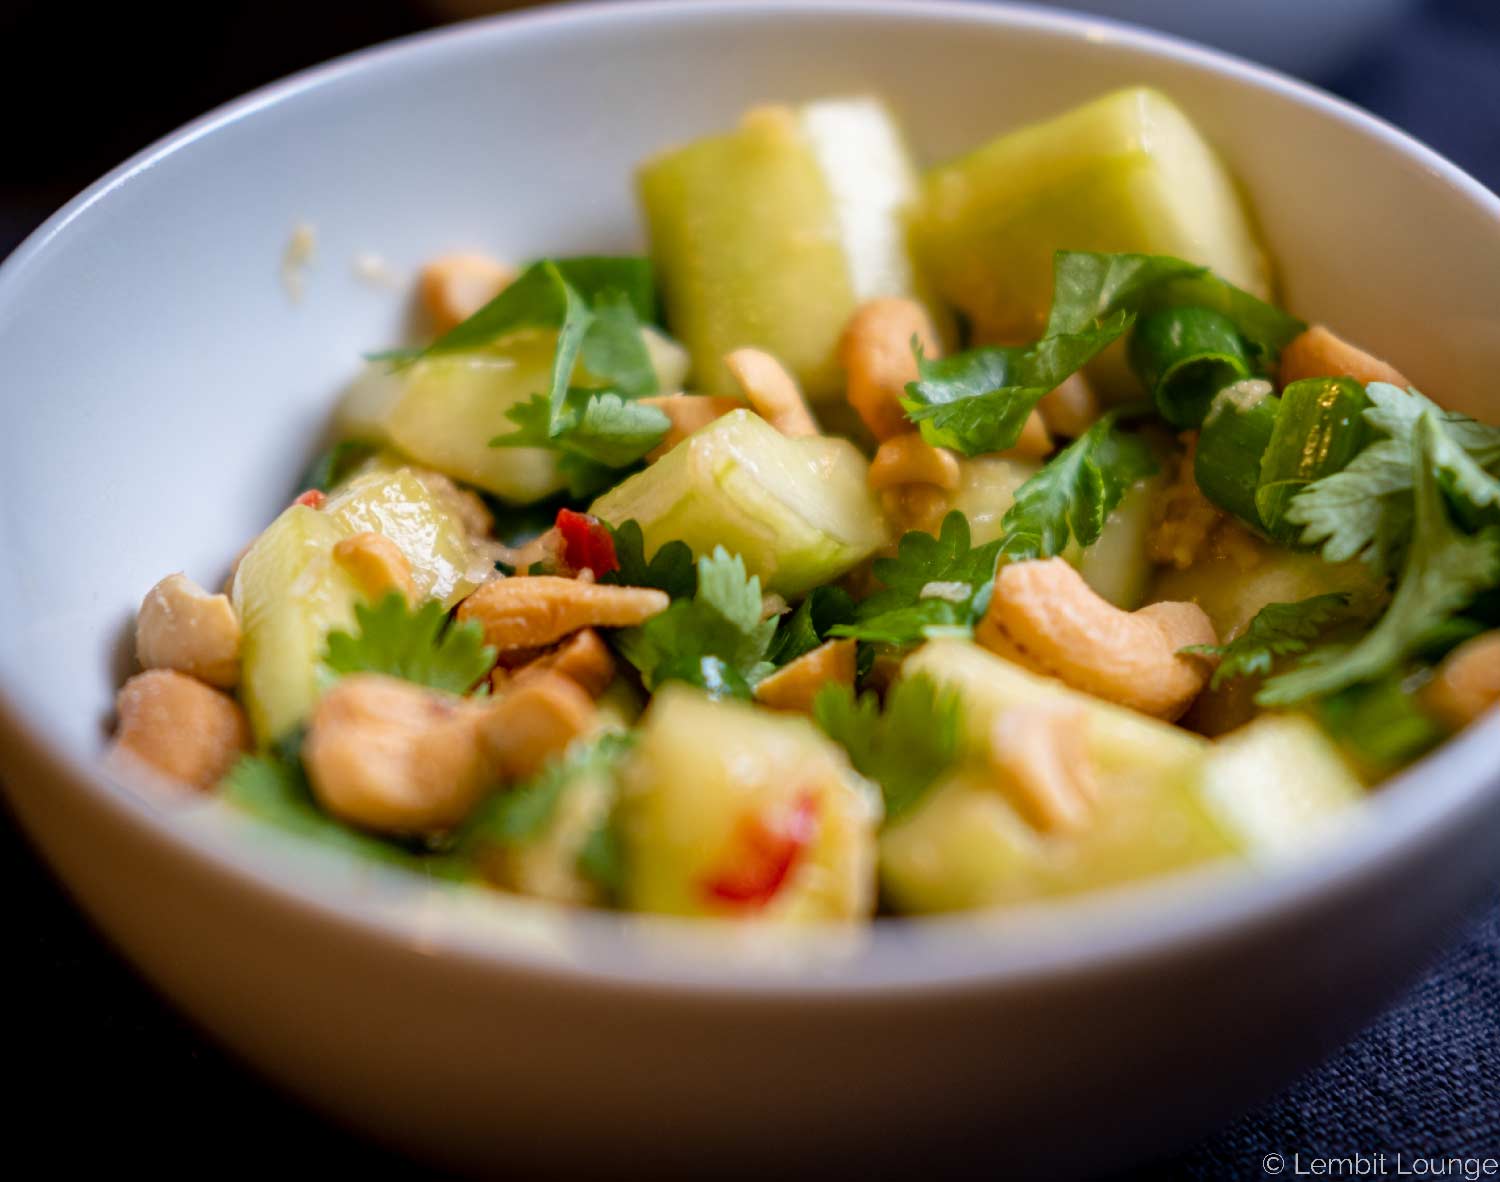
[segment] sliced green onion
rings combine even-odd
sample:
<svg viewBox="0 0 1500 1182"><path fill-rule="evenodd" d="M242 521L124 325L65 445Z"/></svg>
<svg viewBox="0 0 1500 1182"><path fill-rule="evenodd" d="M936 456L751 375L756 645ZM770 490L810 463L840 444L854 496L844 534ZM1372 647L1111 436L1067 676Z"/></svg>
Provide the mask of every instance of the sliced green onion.
<svg viewBox="0 0 1500 1182"><path fill-rule="evenodd" d="M1251 363L1243 340L1231 319L1211 309L1193 306L1163 308L1143 318L1134 330L1129 347L1129 361L1155 400L1159 412L1170 423L1183 429L1201 425L1216 394L1225 387L1252 375Z"/></svg>
<svg viewBox="0 0 1500 1182"><path fill-rule="evenodd" d="M1269 382L1250 378L1221 389L1212 400L1198 439L1193 475L1206 498L1256 530L1263 528L1255 503L1263 456L1271 440L1276 425L1280 403Z"/></svg>
<svg viewBox="0 0 1500 1182"><path fill-rule="evenodd" d="M1313 378L1292 382L1282 392L1280 410L1271 440L1262 461L1255 505L1268 533L1277 541L1292 545L1298 541L1302 529L1284 519L1291 500L1311 482L1344 469L1368 440L1368 430L1362 412L1372 404L1361 385L1351 378Z"/></svg>

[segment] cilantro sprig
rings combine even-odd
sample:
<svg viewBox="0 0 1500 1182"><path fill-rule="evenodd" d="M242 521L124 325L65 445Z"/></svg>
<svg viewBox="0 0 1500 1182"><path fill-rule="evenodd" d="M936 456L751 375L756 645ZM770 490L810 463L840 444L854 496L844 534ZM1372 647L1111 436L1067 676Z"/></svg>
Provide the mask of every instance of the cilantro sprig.
<svg viewBox="0 0 1500 1182"><path fill-rule="evenodd" d="M713 697L751 698L753 684L772 669L766 655L777 624L776 618L762 620L762 596L758 576L748 576L742 559L719 546L712 555L698 559L696 588L691 598L678 598L665 610L638 627L615 633L615 643L627 660L639 670L648 689L654 690L667 680L681 680L705 689Z"/></svg>
<svg viewBox="0 0 1500 1182"><path fill-rule="evenodd" d="M781 617L767 655L768 660L778 666L784 665L817 648L830 636L833 628L853 622L857 606L852 597L841 588L829 584L812 589L794 611Z"/></svg>
<svg viewBox="0 0 1500 1182"><path fill-rule="evenodd" d="M1256 697L1259 705L1287 706L1312 698L1325 696L1387 675L1436 639L1457 639L1466 628L1457 616L1476 596L1500 583L1500 528L1490 527L1470 536L1452 522L1439 482L1442 425L1436 414L1424 409L1411 432L1409 456L1413 504L1413 528L1403 567L1391 604L1374 628L1351 647L1325 646L1308 654L1297 667L1270 679Z"/></svg>
<svg viewBox="0 0 1500 1182"><path fill-rule="evenodd" d="M539 838L548 828L565 793L586 778L613 775L620 762L633 746L633 735L609 730L591 742L573 745L560 759L552 760L527 782L491 796L479 806L465 823L457 840L460 849L471 850L488 843L521 845Z"/></svg>
<svg viewBox="0 0 1500 1182"><path fill-rule="evenodd" d="M1189 305L1210 309L1229 319L1260 368L1268 367L1282 347L1306 325L1211 273L1207 268L1168 256L1059 251L1054 258L1054 297L1043 337L1028 346L986 346L930 362L917 350L918 379L908 385L903 405L928 442L972 455L1014 446L1028 415L1041 398L1127 333L1141 316L1159 308Z"/></svg>
<svg viewBox="0 0 1500 1182"><path fill-rule="evenodd" d="M601 578L601 582L630 586L656 588L664 591L674 599L692 596L697 587L697 569L691 549L681 540L669 541L657 549L649 561L645 558L643 530L638 521L629 518L616 528L605 523L612 536L618 567Z"/></svg>
<svg viewBox="0 0 1500 1182"><path fill-rule="evenodd" d="M429 600L413 611L402 595L394 592L375 605L355 604L357 632L334 631L329 634L324 664L335 674L380 673L451 693L465 693L490 671L495 659L495 650L484 644L483 630L477 622L451 623L440 602Z"/></svg>
<svg viewBox="0 0 1500 1182"><path fill-rule="evenodd" d="M856 697L846 685L826 685L814 699L814 718L821 729L847 751L854 769L881 786L887 823L909 812L959 757L962 706L957 691L939 687L930 677L919 675L900 679L889 693L883 710L873 691Z"/></svg>
<svg viewBox="0 0 1500 1182"><path fill-rule="evenodd" d="M875 560L871 570L884 587L856 605L853 622L831 626L828 635L904 647L924 640L933 629L970 627L985 608L1000 549L999 539L973 547L968 520L956 509L945 516L936 537L922 531L909 531L899 539L896 556Z"/></svg>
<svg viewBox="0 0 1500 1182"><path fill-rule="evenodd" d="M1269 675L1276 658L1304 653L1331 625L1350 617L1350 595L1335 592L1311 597L1302 601L1269 603L1260 609L1241 635L1224 645L1192 645L1180 652L1221 658L1211 680L1211 689L1217 689L1230 679Z"/></svg>
<svg viewBox="0 0 1500 1182"><path fill-rule="evenodd" d="M670 424L665 414L657 408L630 401L613 392L574 388L566 392L560 413L555 414L545 395L539 394L506 410L506 416L519 427L515 432L490 439L490 447L539 447L559 453L559 469L568 480L570 496L581 499L592 495L620 479L621 470L634 465L662 440Z"/></svg>
<svg viewBox="0 0 1500 1182"><path fill-rule="evenodd" d="M1101 417L1084 433L1017 489L1014 502L1002 519L1001 555L1013 560L1054 557L1066 550L1072 538L1084 549L1096 543L1108 519L1133 484L1157 469L1148 447L1140 437L1121 432L1116 426L1122 411L1113 411Z"/></svg>

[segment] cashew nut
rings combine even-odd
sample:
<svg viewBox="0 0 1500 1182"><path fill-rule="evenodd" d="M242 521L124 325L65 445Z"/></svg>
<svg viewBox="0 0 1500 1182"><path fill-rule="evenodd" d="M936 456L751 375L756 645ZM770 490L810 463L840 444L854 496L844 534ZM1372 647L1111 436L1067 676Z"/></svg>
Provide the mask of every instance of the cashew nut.
<svg viewBox="0 0 1500 1182"><path fill-rule="evenodd" d="M1209 661L1178 654L1185 646L1216 643L1215 629L1202 609L1191 603L1161 602L1126 613L1096 594L1073 567L1060 558L1005 564L997 573L991 602L976 632L977 642L1001 656L1093 695L1168 721L1179 717L1203 688L1211 672Z"/></svg>
<svg viewBox="0 0 1500 1182"><path fill-rule="evenodd" d="M536 774L548 761L564 752L572 741L593 729L597 710L591 697L577 682L555 670L537 670L519 678L484 711L478 728L487 756L508 780L525 780Z"/></svg>
<svg viewBox="0 0 1500 1182"><path fill-rule="evenodd" d="M1041 399L1036 408L1045 426L1053 433L1068 438L1078 438L1098 419L1100 412L1097 398L1085 375L1080 371L1074 373Z"/></svg>
<svg viewBox="0 0 1500 1182"><path fill-rule="evenodd" d="M1463 728L1500 702L1500 629L1471 638L1449 653L1439 665L1434 678L1422 689L1422 703L1455 731Z"/></svg>
<svg viewBox="0 0 1500 1182"><path fill-rule="evenodd" d="M951 451L928 444L917 431L909 431L900 435L892 436L881 443L869 467L868 480L870 488L877 490L905 485L930 485L949 492L957 490L963 480L959 460Z"/></svg>
<svg viewBox="0 0 1500 1182"><path fill-rule="evenodd" d="M1404 389L1410 385L1406 377L1391 365L1348 343L1322 325L1314 325L1292 340L1283 350L1280 359L1280 379L1283 386L1304 378L1349 376L1362 383L1387 382Z"/></svg>
<svg viewBox="0 0 1500 1182"><path fill-rule="evenodd" d="M241 753L250 746L250 730L243 711L232 698L180 672L157 668L137 675L125 682L117 697L118 728L114 748L170 779L200 789L209 789L221 780Z"/></svg>
<svg viewBox="0 0 1500 1182"><path fill-rule="evenodd" d="M851 316L838 345L838 358L847 375L846 399L878 441L910 431L912 427L900 402L907 384L919 377L912 347L913 337L920 344L924 357L930 360L941 357L941 345L929 316L922 306L911 299L879 298L861 305Z"/></svg>
<svg viewBox="0 0 1500 1182"><path fill-rule="evenodd" d="M1039 702L1006 710L995 719L988 736L987 756L998 782L1029 821L1042 831L1076 832L1087 826L1098 791L1088 745L1088 714L1080 705Z"/></svg>
<svg viewBox="0 0 1500 1182"><path fill-rule="evenodd" d="M653 462L686 438L726 414L745 405L738 399L726 396L677 394L639 399L641 404L655 407L666 415L670 424L667 433L660 444L646 455L648 462Z"/></svg>
<svg viewBox="0 0 1500 1182"><path fill-rule="evenodd" d="M440 334L467 319L497 295L517 277L514 269L490 257L477 254L452 254L439 257L425 266L420 277L420 298Z"/></svg>
<svg viewBox="0 0 1500 1182"><path fill-rule="evenodd" d="M557 647L538 656L511 675L513 680L547 670L563 675L578 684L593 698L598 698L608 687L616 673L615 659L608 646L595 629L587 628L576 633Z"/></svg>
<svg viewBox="0 0 1500 1182"><path fill-rule="evenodd" d="M813 700L823 686L831 684L854 685L856 668L856 642L850 639L828 641L795 659L759 682L755 690L756 700L773 709L811 714Z"/></svg>
<svg viewBox="0 0 1500 1182"><path fill-rule="evenodd" d="M142 667L149 669L174 669L220 688L231 688L239 682L241 631L239 622L227 594L211 594L180 572L163 578L145 595L136 622L136 651Z"/></svg>
<svg viewBox="0 0 1500 1182"><path fill-rule="evenodd" d="M409 560L395 543L380 533L366 531L340 541L333 547L333 555L338 564L351 574L371 603L379 601L394 591L403 595L408 603L415 603L420 598Z"/></svg>
<svg viewBox="0 0 1500 1182"><path fill-rule="evenodd" d="M301 753L314 795L326 810L351 824L382 833L407 834L449 829L465 817L496 778L478 726L485 708L476 702L380 674L355 674L342 679L320 699Z"/></svg>
<svg viewBox="0 0 1500 1182"><path fill-rule="evenodd" d="M513 649L546 647L586 627L628 627L638 625L668 607L671 598L661 590L591 583L554 576L521 576L498 579L482 586L460 604L457 613L458 621L477 620L483 625L486 643L502 653Z"/></svg>
<svg viewBox="0 0 1500 1182"><path fill-rule="evenodd" d="M722 360L754 411L784 435L796 437L821 434L819 429L795 380L775 357L759 349L741 348L726 354Z"/></svg>

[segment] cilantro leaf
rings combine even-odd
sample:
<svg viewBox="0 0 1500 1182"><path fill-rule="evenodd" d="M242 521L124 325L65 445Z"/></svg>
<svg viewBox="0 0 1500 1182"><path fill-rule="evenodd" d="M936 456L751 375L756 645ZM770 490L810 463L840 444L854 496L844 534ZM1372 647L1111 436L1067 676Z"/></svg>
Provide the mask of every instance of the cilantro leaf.
<svg viewBox="0 0 1500 1182"><path fill-rule="evenodd" d="M1372 682L1352 686L1318 702L1316 712L1319 722L1358 764L1378 776L1411 762L1447 738L1447 730L1421 708L1418 690L1425 676L1421 673L1406 676L1396 672Z"/></svg>
<svg viewBox="0 0 1500 1182"><path fill-rule="evenodd" d="M1211 689L1218 689L1224 682L1237 677L1262 676L1270 674L1275 657L1304 653L1328 626L1348 616L1349 596L1343 593L1329 593L1294 602L1269 603L1260 609L1241 635L1224 645L1195 645L1184 648L1181 652L1223 658L1212 676Z"/></svg>
<svg viewBox="0 0 1500 1182"><path fill-rule="evenodd" d="M876 695L871 691L857 698L846 685L825 685L814 701L814 717L821 730L846 749L854 769L880 785L885 801L887 822L894 821L910 810L957 759L960 739L961 703L956 690L940 688L931 678L921 675L899 679L888 695L883 713Z"/></svg>
<svg viewBox="0 0 1500 1182"><path fill-rule="evenodd" d="M794 612L781 618L767 656L772 663L779 666L790 662L820 646L835 626L853 621L856 607L851 596L841 588L825 584L812 590Z"/></svg>
<svg viewBox="0 0 1500 1182"><path fill-rule="evenodd" d="M625 851L615 812L612 808L597 827L591 831L578 853L576 863L579 873L595 885L606 900L617 901L624 890L625 868Z"/></svg>
<svg viewBox="0 0 1500 1182"><path fill-rule="evenodd" d="M565 792L587 776L612 776L620 761L633 745L633 735L610 731L587 743L574 745L559 759L551 761L525 783L493 795L480 805L465 823L458 837L458 847L470 851L486 843L518 845L540 837L548 827Z"/></svg>
<svg viewBox="0 0 1500 1182"><path fill-rule="evenodd" d="M1414 503L1414 526L1402 573L1390 606L1372 630L1350 648L1326 646L1309 654L1295 669L1270 679L1255 699L1260 705L1281 706L1332 693L1388 674L1439 635L1451 635L1456 615L1483 591L1500 583L1500 530L1489 529L1476 536L1464 535L1452 525L1438 481L1438 439L1443 427L1435 414L1425 410L1411 431L1410 458Z"/></svg>
<svg viewBox="0 0 1500 1182"><path fill-rule="evenodd" d="M476 622L450 623L440 602L428 600L413 612L402 595L394 592L376 605L357 604L354 609L359 632L334 631L329 634L324 662L335 673L377 672L453 693L465 693L490 671L496 652L483 643L483 630Z"/></svg>
<svg viewBox="0 0 1500 1182"><path fill-rule="evenodd" d="M244 755L233 765L219 789L224 798L260 821L354 855L437 878L459 880L471 876L467 858L441 853L430 853L410 845L359 832L326 815L316 804L298 759L274 755Z"/></svg>
<svg viewBox="0 0 1500 1182"><path fill-rule="evenodd" d="M630 519L615 527L605 523L613 539L618 568L602 577L601 582L621 585L656 588L665 591L674 599L692 596L697 587L697 570L691 549L683 542L674 539L659 547L649 562L645 559L643 531L638 521Z"/></svg>
<svg viewBox="0 0 1500 1182"><path fill-rule="evenodd" d="M591 303L593 319L583 339L581 354L584 367L589 373L607 381L612 388L631 398L645 397L659 392L657 377L641 333L641 326L629 297L625 293L611 288L602 292Z"/></svg>
<svg viewBox="0 0 1500 1182"><path fill-rule="evenodd" d="M560 470L568 477L571 496L581 499L618 480L620 470L635 464L664 437L670 422L658 408L627 401L614 392L574 388L567 391L560 412L556 412L543 394L507 408L506 416L518 425L518 431L489 440L492 447L537 447L556 451L561 455Z"/></svg>
<svg viewBox="0 0 1500 1182"><path fill-rule="evenodd" d="M1415 390L1403 391L1388 383L1370 383L1365 390L1373 405L1364 411L1366 420L1386 437L1368 444L1344 469L1310 485L1292 500L1285 518L1302 527L1302 544L1321 548L1324 560L1338 563L1358 556L1380 569L1396 567L1402 542L1410 530L1413 469L1410 461L1412 441L1418 422L1430 415L1433 433L1433 459L1449 492L1479 514L1500 505L1500 482L1490 472L1500 470L1500 429L1440 408Z"/></svg>
<svg viewBox="0 0 1500 1182"><path fill-rule="evenodd" d="M1209 269L1168 256L1060 251L1054 257L1054 298L1042 338L1028 346L993 346L971 350L940 361L927 362L918 351L918 381L909 384L903 404L927 441L971 455L1012 447L1032 409L1041 398L1131 329L1138 317L1161 308L1188 305L1205 307L1226 316L1251 348L1261 369L1269 366L1284 345L1306 326L1300 321L1214 275Z"/></svg>
<svg viewBox="0 0 1500 1182"><path fill-rule="evenodd" d="M850 637L876 643L904 646L921 642L930 628L969 627L987 604L987 590L992 584L1000 546L999 540L972 547L968 520L956 509L943 518L937 538L923 531L909 531L900 538L895 557L879 559L872 564L873 573L885 586L856 605L854 622L832 626L827 633L834 637Z"/></svg>
<svg viewBox="0 0 1500 1182"><path fill-rule="evenodd" d="M1003 515L1000 553L1012 560L1054 557L1064 551L1072 538L1085 548L1097 541L1109 517L1132 485L1157 469L1147 446L1138 436L1123 434L1116 429L1119 410L1104 415L1078 438L1017 489L1013 505Z"/></svg>
<svg viewBox="0 0 1500 1182"><path fill-rule="evenodd" d="M647 324L656 322L658 317L653 268L650 259L642 256L574 256L555 260L557 268L565 280L592 306L597 305L605 293L614 292L625 296L637 321Z"/></svg>
<svg viewBox="0 0 1500 1182"><path fill-rule="evenodd" d="M641 673L648 688L655 690L663 681L675 679L698 685L714 696L750 697L750 686L770 668L765 659L777 623L775 619L762 620L762 600L759 577L747 576L742 558L729 555L722 546L697 562L697 587L691 599L677 599L665 610L638 627L617 632L614 640L622 653Z"/></svg>

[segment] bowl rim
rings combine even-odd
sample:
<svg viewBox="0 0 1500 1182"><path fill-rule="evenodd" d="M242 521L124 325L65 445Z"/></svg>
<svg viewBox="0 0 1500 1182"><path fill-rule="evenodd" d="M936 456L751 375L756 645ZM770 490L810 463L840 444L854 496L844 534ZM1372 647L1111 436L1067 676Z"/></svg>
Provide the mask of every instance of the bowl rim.
<svg viewBox="0 0 1500 1182"><path fill-rule="evenodd" d="M310 843L280 831L263 845L242 835L265 828L248 818L223 832L190 823L105 770L99 757L80 754L44 713L25 702L23 671L0 667L0 750L14 747L167 854L195 859L200 869L322 922L479 971L500 971L741 1001L751 997L829 999L858 994L1000 987L1052 976L1100 972L1233 937L1360 889L1474 817L1499 790L1500 713L1493 713L1390 781L1365 802L1359 822L1312 858L1266 868L1230 861L1115 890L1033 905L863 924L854 952L827 965L814 955L768 974L758 954L747 961L723 940L734 923L576 910L469 889L448 892L402 872L367 869L340 887L287 875L336 858L331 852L295 850ZM308 93L392 64L529 34L565 34L579 26L713 20L775 20L791 17L903 21L1020 29L1115 46L1202 70L1284 98L1380 142L1500 221L1500 198L1437 153L1375 116L1287 75L1175 37L1092 15L1009 4L975 4L966 0L594 0L588 3L506 14L412 34L315 65L219 106L146 147L71 199L0 263L0 306L15 296L54 242L95 206L164 159L225 127ZM568 952L466 928L468 909L454 905L459 896L478 898L505 923L518 914L567 934ZM850 930L814 926L776 939L806 948ZM367 888L377 879L392 901L374 901ZM441 895L438 918L424 899L433 891ZM704 959L711 938L714 952L731 951L724 960Z"/></svg>

